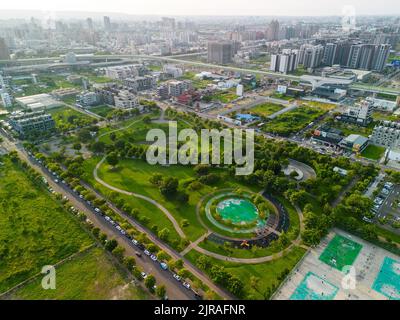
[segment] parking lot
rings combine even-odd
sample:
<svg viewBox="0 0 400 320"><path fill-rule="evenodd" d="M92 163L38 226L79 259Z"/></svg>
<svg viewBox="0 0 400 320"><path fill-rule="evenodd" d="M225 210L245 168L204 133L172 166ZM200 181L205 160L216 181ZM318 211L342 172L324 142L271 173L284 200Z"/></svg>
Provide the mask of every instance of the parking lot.
<svg viewBox="0 0 400 320"><path fill-rule="evenodd" d="M389 183L385 183L383 189L382 187L379 194L374 198L372 197L374 204L372 210L373 215L374 213L375 219L373 220L377 221L385 218L394 222L400 222L400 185L393 185Z"/></svg>

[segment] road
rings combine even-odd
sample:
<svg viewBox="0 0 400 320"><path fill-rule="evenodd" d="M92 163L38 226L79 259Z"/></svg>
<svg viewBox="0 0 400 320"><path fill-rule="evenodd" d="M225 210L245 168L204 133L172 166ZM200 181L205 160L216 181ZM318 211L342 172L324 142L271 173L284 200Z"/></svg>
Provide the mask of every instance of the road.
<svg viewBox="0 0 400 320"><path fill-rule="evenodd" d="M192 291L183 287L181 283L174 279L171 272L162 270L157 262L154 262L148 257L143 254L142 257L137 257L135 252L140 251L129 239L124 236L109 223L100 215L96 214L93 208L87 204L84 200L80 199L69 187L61 183L55 183L53 175L26 153L20 145L16 144L3 135L3 146L10 151L16 150L21 159L25 161L33 168L41 174L46 177L50 186L56 192L66 196L74 207L80 211L86 214L89 220L104 233L106 234L108 238L113 238L117 240L121 246L125 248L127 255L134 256L139 267L143 269L147 274L151 274L155 276L158 285L164 284L166 286L169 299L174 300L193 300L197 298Z"/></svg>

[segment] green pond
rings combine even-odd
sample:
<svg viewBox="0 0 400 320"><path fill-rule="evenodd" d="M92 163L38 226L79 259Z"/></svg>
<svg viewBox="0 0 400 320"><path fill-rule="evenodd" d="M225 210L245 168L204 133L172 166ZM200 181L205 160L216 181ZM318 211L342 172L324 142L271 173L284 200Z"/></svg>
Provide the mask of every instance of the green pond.
<svg viewBox="0 0 400 320"><path fill-rule="evenodd" d="M235 224L246 223L250 223L258 219L258 211L256 207L253 203L246 199L240 198L228 198L218 203L216 210L219 215L225 220L229 220Z"/></svg>

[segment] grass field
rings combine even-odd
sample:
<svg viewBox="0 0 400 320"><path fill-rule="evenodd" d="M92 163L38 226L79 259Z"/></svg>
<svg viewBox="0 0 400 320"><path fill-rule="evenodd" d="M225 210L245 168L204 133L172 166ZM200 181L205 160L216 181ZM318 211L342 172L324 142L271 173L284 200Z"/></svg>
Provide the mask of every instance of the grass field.
<svg viewBox="0 0 400 320"><path fill-rule="evenodd" d="M235 92L229 91L223 91L225 92L216 93L211 96L211 99L214 101L219 101L222 103L228 103L238 98L238 97Z"/></svg>
<svg viewBox="0 0 400 320"><path fill-rule="evenodd" d="M13 299L44 300L52 299L59 300L117 300L150 299L144 290L129 283L127 276L124 271L117 267L101 248L93 248L56 267L56 290L46 290L42 289L41 282L42 277L38 277L37 279L14 292L10 298Z"/></svg>
<svg viewBox="0 0 400 320"><path fill-rule="evenodd" d="M336 235L331 241L327 247L322 253L319 259L325 263L341 271L346 266L352 266L362 248L362 245L340 235Z"/></svg>
<svg viewBox="0 0 400 320"><path fill-rule="evenodd" d="M281 258L268 262L257 264L241 264L228 262L210 258L213 265L219 265L225 267L225 269L240 278L245 286L245 299L264 299L264 294L268 288L272 289L277 288L283 279L277 279L281 278L281 274L288 272L294 267L304 254L306 250L299 247L295 247L285 256ZM193 250L184 256L195 264L201 254ZM255 277L259 279L257 288L252 288L250 278Z"/></svg>
<svg viewBox="0 0 400 320"><path fill-rule="evenodd" d="M50 195L39 183L32 183L23 171L4 156L1 161L5 164L0 167L0 287L0 292L4 292L39 272L44 265L52 265L65 258L92 244L93 240L83 231L79 225Z"/></svg>
<svg viewBox="0 0 400 320"><path fill-rule="evenodd" d="M102 105L98 106L92 107L88 110L103 117L108 117L106 116L114 110L114 109L106 105Z"/></svg>
<svg viewBox="0 0 400 320"><path fill-rule="evenodd" d="M263 117L267 117L283 109L284 107L281 105L276 104L272 103L264 103L254 107L249 110L250 112Z"/></svg>
<svg viewBox="0 0 400 320"><path fill-rule="evenodd" d="M368 145L365 149L361 154L362 157L374 160L380 160L384 153L386 149L384 147L373 145Z"/></svg>
<svg viewBox="0 0 400 320"><path fill-rule="evenodd" d="M278 116L274 119L266 123L263 128L265 131L280 135L287 136L291 134L299 131L312 122L317 118L323 115L327 111L320 108L313 107L307 106L303 106Z"/></svg>
<svg viewBox="0 0 400 320"><path fill-rule="evenodd" d="M49 111L56 123L56 128L62 131L66 131L85 126L92 124L94 119L89 116L77 111L72 109L68 107L58 107L60 108L50 109Z"/></svg>
<svg viewBox="0 0 400 320"><path fill-rule="evenodd" d="M211 186L203 185L200 190L192 191L188 192L189 198L189 202L184 204L177 200L173 199L167 199L163 197L157 187L150 183L149 179L153 174L158 173L165 177L174 177L180 179L180 190L186 191L182 184L186 179L196 179L196 175L192 167L188 166L153 166L142 160L125 159L120 161L117 168L112 170L107 164L103 164L100 168L98 173L100 178L112 185L128 191L136 192L149 197L157 201L167 208L174 216L179 223L184 219L188 220L190 224L183 229L189 239L194 240L201 236L205 231L196 217L196 206L202 197L213 192L219 188L227 188L246 187L239 184L223 170L215 170L222 175L219 183ZM158 225L170 225L169 230L174 231L169 221L162 212L146 202L138 202L136 198L131 197L127 197L132 205L141 211L146 209L148 218L154 223ZM85 179L91 179L92 173L95 166L99 159L94 158L89 160L85 164Z"/></svg>

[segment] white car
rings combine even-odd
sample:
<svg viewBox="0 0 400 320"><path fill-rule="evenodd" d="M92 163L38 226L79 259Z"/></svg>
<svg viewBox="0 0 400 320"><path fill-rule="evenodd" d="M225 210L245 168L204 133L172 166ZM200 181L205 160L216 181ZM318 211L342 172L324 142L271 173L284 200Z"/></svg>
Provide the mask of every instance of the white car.
<svg viewBox="0 0 400 320"><path fill-rule="evenodd" d="M141 272L141 275L143 279L146 279L147 278L147 274L145 272Z"/></svg>
<svg viewBox="0 0 400 320"><path fill-rule="evenodd" d="M102 211L98 208L93 209L96 211L94 212L100 213Z"/></svg>
<svg viewBox="0 0 400 320"><path fill-rule="evenodd" d="M135 245L139 244L138 243L138 241L136 239L132 239L132 243Z"/></svg>
<svg viewBox="0 0 400 320"><path fill-rule="evenodd" d="M181 279L181 277L179 275L175 274L173 274L173 277L178 281L182 280Z"/></svg>
<svg viewBox="0 0 400 320"><path fill-rule="evenodd" d="M103 217L106 219L104 220L110 221L112 219L108 216Z"/></svg>
<svg viewBox="0 0 400 320"><path fill-rule="evenodd" d="M157 257L155 255L151 255L150 257L153 261L157 261Z"/></svg>
<svg viewBox="0 0 400 320"><path fill-rule="evenodd" d="M148 250L144 250L144 253L148 256L152 255L151 254Z"/></svg>
<svg viewBox="0 0 400 320"><path fill-rule="evenodd" d="M182 283L182 284L185 288L190 289L191 287L189 283L185 282Z"/></svg>

